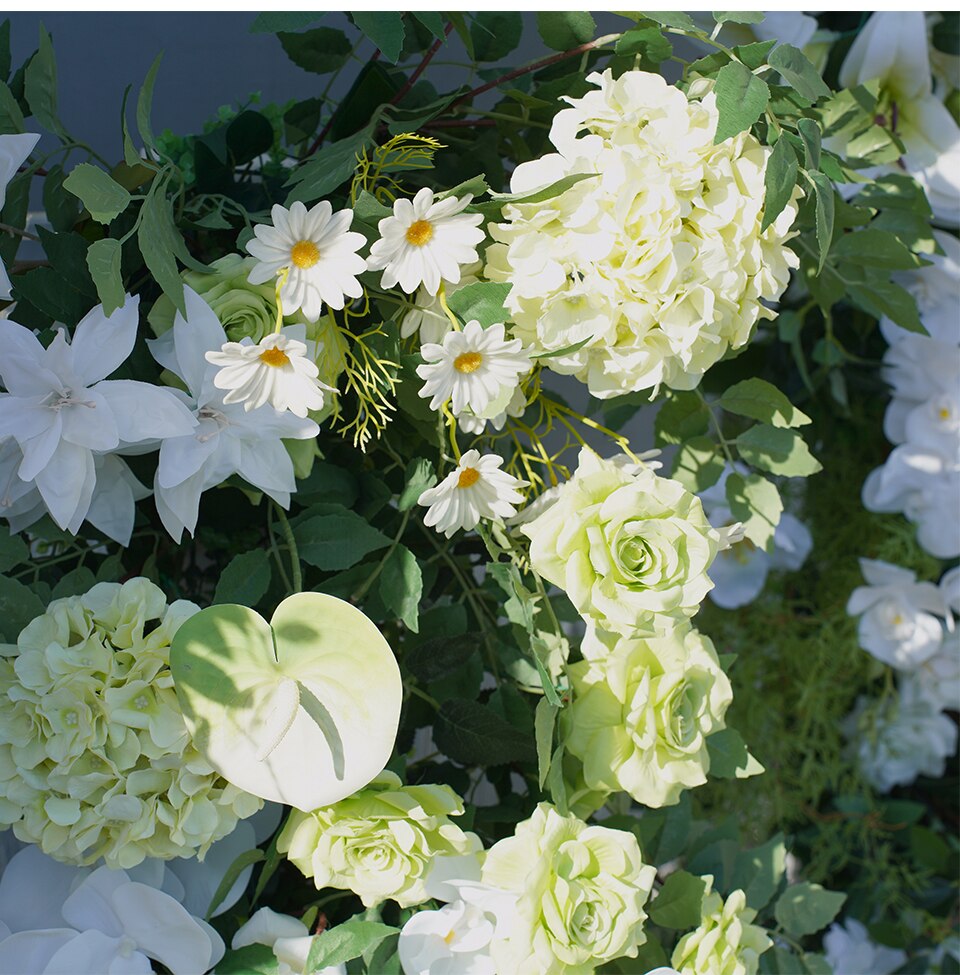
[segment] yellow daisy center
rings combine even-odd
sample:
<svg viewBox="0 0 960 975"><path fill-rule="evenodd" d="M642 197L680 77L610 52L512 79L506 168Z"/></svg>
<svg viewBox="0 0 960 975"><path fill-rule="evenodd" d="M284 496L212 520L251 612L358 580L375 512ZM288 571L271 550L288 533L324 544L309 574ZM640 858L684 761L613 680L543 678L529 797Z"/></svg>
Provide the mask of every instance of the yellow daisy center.
<svg viewBox="0 0 960 975"><path fill-rule="evenodd" d="M459 372L467 374L472 373L478 369L482 363L483 359L481 354L476 352L466 352L456 357L453 364L455 369Z"/></svg>
<svg viewBox="0 0 960 975"><path fill-rule="evenodd" d="M294 265L301 269L308 269L317 264L320 258L319 250L314 242L307 240L300 240L294 244L291 250L291 260Z"/></svg>
<svg viewBox="0 0 960 975"><path fill-rule="evenodd" d="M279 368L289 363L289 357L283 350L277 347L265 349L259 356L259 359L268 366Z"/></svg>
<svg viewBox="0 0 960 975"><path fill-rule="evenodd" d="M466 467L459 474L457 485L458 488L468 488L474 485L480 478L480 473L476 468Z"/></svg>
<svg viewBox="0 0 960 975"><path fill-rule="evenodd" d="M940 420L946 420L950 418L950 410L945 407L941 407L938 411L938 415Z"/></svg>
<svg viewBox="0 0 960 975"><path fill-rule="evenodd" d="M406 232L406 240L411 244L417 247L421 247L428 243L433 237L433 229L432 225L429 221L421 219L416 221L409 226Z"/></svg>

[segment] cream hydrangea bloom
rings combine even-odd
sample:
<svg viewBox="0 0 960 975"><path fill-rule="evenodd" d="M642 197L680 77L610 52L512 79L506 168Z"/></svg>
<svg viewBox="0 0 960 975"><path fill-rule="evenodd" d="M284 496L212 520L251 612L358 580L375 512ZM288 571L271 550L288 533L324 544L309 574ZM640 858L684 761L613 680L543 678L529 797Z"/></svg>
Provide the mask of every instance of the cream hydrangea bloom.
<svg viewBox="0 0 960 975"><path fill-rule="evenodd" d="M561 712L568 751L582 760L586 785L593 789L628 792L635 800L653 808L677 803L683 790L704 784L710 766L706 737L724 727L724 715L732 699L732 690L709 639L685 625L662 637L630 638L591 629L591 650L596 653L598 642L608 649L605 656L568 667L574 693L573 705Z"/></svg>
<svg viewBox="0 0 960 975"><path fill-rule="evenodd" d="M713 93L694 101L655 74L630 70L615 80L610 70L587 78L598 87L555 116L550 138L559 152L518 166L510 182L513 192L533 191L572 174L586 177L547 202L506 204L503 223L490 225L495 242L487 251L486 277L513 285L506 301L517 336L539 353L569 351L543 360L554 371L577 376L600 399L664 385L687 390L730 349L743 347L758 321L775 315L763 302L779 299L798 260L784 245L798 209L792 201L763 233L764 173L770 151L747 132L713 145L718 116Z"/></svg>
<svg viewBox="0 0 960 975"><path fill-rule="evenodd" d="M312 877L318 890L328 886L354 891L368 908L390 898L403 907L418 904L427 899L424 883L428 868L436 855L466 855L482 848L478 837L462 830L448 818L464 814L463 803L449 787L441 785L402 786L398 776L384 771L370 786L337 803L306 813L293 809L276 847L307 877Z"/></svg>
<svg viewBox="0 0 960 975"><path fill-rule="evenodd" d="M232 832L238 821L255 813L263 802L222 780L192 746L176 697L169 665L169 643L180 624L199 609L185 600L167 605L163 592L146 578L134 578L123 584L100 583L83 595L56 600L23 630L16 646L6 647L0 663L0 823L12 826L18 839L38 844L44 853L71 864L91 864L102 856L109 867L127 869L149 857L163 859L203 855L213 842Z"/></svg>
<svg viewBox="0 0 960 975"><path fill-rule="evenodd" d="M518 825L514 835L496 843L488 852L482 868L483 883L519 894L515 920L509 937L492 941L491 952L497 971L529 975L591 975L599 964L623 956L634 957L646 938L643 926L646 916L643 907L649 897L656 872L654 867L643 864L639 845L631 832L588 825L573 815L561 816L549 803L540 803L531 817Z"/></svg>
<svg viewBox="0 0 960 975"><path fill-rule="evenodd" d="M702 920L698 928L681 938L672 954L672 966L682 975L757 975L760 955L773 944L762 928L751 923L756 916L756 911L746 907L746 898L743 890L734 890L725 901L718 892L708 892L704 898L701 911Z"/></svg>
<svg viewBox="0 0 960 975"><path fill-rule="evenodd" d="M577 472L559 490L554 501L534 519L522 525L520 530L531 539L530 556L534 570L565 591L582 616L616 632L663 631L693 615L712 585L707 572L717 552L720 536L705 517L700 500L672 479L661 477L644 464L629 469L613 460L603 460L589 448L581 450Z"/></svg>

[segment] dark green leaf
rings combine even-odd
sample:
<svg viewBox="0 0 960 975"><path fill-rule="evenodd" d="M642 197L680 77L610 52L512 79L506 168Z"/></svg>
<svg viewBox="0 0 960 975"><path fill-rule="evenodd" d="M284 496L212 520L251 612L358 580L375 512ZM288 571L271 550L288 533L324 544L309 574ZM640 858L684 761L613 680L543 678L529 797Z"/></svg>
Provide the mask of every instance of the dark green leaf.
<svg viewBox="0 0 960 975"><path fill-rule="evenodd" d="M687 14L677 11L671 11L669 12L643 12L641 16L654 21L664 26L671 27L679 30L690 31L697 33L703 33Z"/></svg>
<svg viewBox="0 0 960 975"><path fill-rule="evenodd" d="M822 271L831 246L833 232L835 211L834 188L832 184L826 176L819 172L806 172L808 179L812 182L816 199L816 234L819 251L818 266L818 273Z"/></svg>
<svg viewBox="0 0 960 975"><path fill-rule="evenodd" d="M21 631L32 619L43 614L45 608L43 603L35 593L21 582L5 576L0 576L0 638L9 643L15 643Z"/></svg>
<svg viewBox="0 0 960 975"><path fill-rule="evenodd" d="M737 62L732 62L721 69L717 76L715 90L719 118L714 143L718 144L750 128L763 114L769 98L768 86L744 65Z"/></svg>
<svg viewBox="0 0 960 975"><path fill-rule="evenodd" d="M803 882L788 887L775 904L774 913L777 920L789 934L795 937L803 937L814 933L826 927L838 914L846 899L846 895L840 892L828 891L816 884Z"/></svg>
<svg viewBox="0 0 960 975"><path fill-rule="evenodd" d="M750 417L778 427L788 428L801 426L811 423L810 418L792 405L787 397L778 388L763 380L755 377L737 383L724 392L719 401L722 408L737 415Z"/></svg>
<svg viewBox="0 0 960 975"><path fill-rule="evenodd" d="M57 88L57 73L54 53L50 36L46 29L41 25L38 51L26 66L24 78L24 91L26 100L32 113L43 126L66 141L69 137L58 119Z"/></svg>
<svg viewBox="0 0 960 975"><path fill-rule="evenodd" d="M491 709L479 703L461 698L450 698L442 703L434 729L434 741L441 752L455 761L468 765L492 766L519 761L535 761L536 750L529 738Z"/></svg>
<svg viewBox="0 0 960 975"><path fill-rule="evenodd" d="M278 33L284 31L294 31L299 30L319 20L324 16L323 12L266 12L258 14L249 27L249 33Z"/></svg>
<svg viewBox="0 0 960 975"><path fill-rule="evenodd" d="M411 16L430 31L437 40L444 40L446 36L445 26L443 17L440 13L432 11L412 11Z"/></svg>
<svg viewBox="0 0 960 975"><path fill-rule="evenodd" d="M324 74L336 71L345 64L352 50L352 46L346 35L341 31L333 28L321 27L301 33L279 32L278 37L285 52L294 63L305 70L313 73Z"/></svg>
<svg viewBox="0 0 960 975"><path fill-rule="evenodd" d="M625 32L616 43L615 50L616 54L623 56L630 56L639 55L648 67L654 68L672 55L673 51L672 45L659 29L652 27L636 29Z"/></svg>
<svg viewBox="0 0 960 975"><path fill-rule="evenodd" d="M269 588L271 577L271 570L268 552L263 549L255 549L235 556L223 569L218 580L213 600L214 604L232 603L253 607L263 598Z"/></svg>
<svg viewBox="0 0 960 975"><path fill-rule="evenodd" d="M311 137L316 131L318 127L323 103L321 99L312 97L293 104L284 114L284 129L286 141L291 144L299 143Z"/></svg>
<svg viewBox="0 0 960 975"><path fill-rule="evenodd" d="M4 81L8 78L12 63L11 59L10 36L10 21L8 19L0 23L0 81Z"/></svg>
<svg viewBox="0 0 960 975"><path fill-rule="evenodd" d="M286 201L287 206L298 200L305 203L310 203L330 193L351 177L356 167L358 154L372 144L373 131L377 120L375 118L361 130L344 139L324 146L305 163L296 169L286 185L295 187L290 191Z"/></svg>
<svg viewBox="0 0 960 975"><path fill-rule="evenodd" d="M533 192L494 194L491 203L482 204L481 207L495 207L499 210L504 203L523 203L528 204L544 202L552 199L583 180L596 178L596 174L587 173L585 174L573 174L566 176L544 188Z"/></svg>
<svg viewBox="0 0 960 975"><path fill-rule="evenodd" d="M341 512L314 516L296 525L294 531L300 556L304 561L327 571L343 570L353 566L371 552L386 547L391 540L368 524L365 519L353 512L345 509Z"/></svg>
<svg viewBox="0 0 960 975"><path fill-rule="evenodd" d="M29 549L20 536L8 533L5 525L0 530L0 572L6 572L26 561L29 557Z"/></svg>
<svg viewBox="0 0 960 975"><path fill-rule="evenodd" d="M707 737L707 746L710 759L709 772L711 776L718 778L746 778L764 772L763 766L750 754L740 734L735 729L727 728Z"/></svg>
<svg viewBox="0 0 960 975"><path fill-rule="evenodd" d="M162 57L162 53L154 59L138 95L136 114L136 119L138 131L145 146L151 149L156 149L156 144L153 134L151 124L153 93Z"/></svg>
<svg viewBox="0 0 960 975"><path fill-rule="evenodd" d="M63 181L64 188L78 198L96 221L102 224L107 225L127 208L131 200L130 194L101 169L89 163L82 163L73 169Z"/></svg>
<svg viewBox="0 0 960 975"><path fill-rule="evenodd" d="M596 24L591 14L585 11L567 11L551 12L539 11L537 15L537 26L541 37L546 45L554 50L565 51L575 48L592 40L596 30Z"/></svg>
<svg viewBox="0 0 960 975"><path fill-rule="evenodd" d="M508 283L494 282L478 282L459 289L448 297L448 305L465 323L476 319L484 329L493 324L505 322L509 316L503 304L512 286Z"/></svg>
<svg viewBox="0 0 960 975"><path fill-rule="evenodd" d="M779 72L784 79L803 96L813 101L831 96L831 92L814 66L801 50L789 44L780 44L769 54L768 63Z"/></svg>
<svg viewBox="0 0 960 975"><path fill-rule="evenodd" d="M538 765L538 779L539 789L543 789L549 772L553 747L553 739L558 709L554 706L544 697L538 702L535 713L535 736Z"/></svg>
<svg viewBox="0 0 960 975"><path fill-rule="evenodd" d="M733 888L744 890L748 907L758 911L767 905L776 892L784 876L786 860L786 848L782 834L777 834L766 843L753 849L741 852L736 859L731 884Z"/></svg>
<svg viewBox="0 0 960 975"><path fill-rule="evenodd" d="M935 24L932 33L933 46L936 50L952 56L960 55L960 14L956 11L941 11L939 22Z"/></svg>
<svg viewBox="0 0 960 975"><path fill-rule="evenodd" d="M398 501L398 509L402 512L410 509L416 504L419 497L423 492L436 484L437 478L434 468L433 462L426 458L416 458L408 463L405 474L405 485Z"/></svg>
<svg viewBox="0 0 960 975"><path fill-rule="evenodd" d="M745 476L735 472L730 474L726 482L726 498L733 518L743 523L746 538L762 549L767 549L772 540L783 509L781 500L776 487L762 476L757 474Z"/></svg>
<svg viewBox="0 0 960 975"><path fill-rule="evenodd" d="M367 38L373 42L380 51L384 59L391 63L396 63L402 50L405 33L401 12L393 11L382 11L378 12L352 12L352 17L356 25Z"/></svg>
<svg viewBox="0 0 960 975"><path fill-rule="evenodd" d="M765 64L770 51L776 43L775 39L765 41L758 41L748 44L735 46L734 52L737 56L749 69L754 70Z"/></svg>
<svg viewBox="0 0 960 975"><path fill-rule="evenodd" d="M397 929L378 922L352 919L335 926L324 932L315 939L308 956L305 971L316 972L325 967L333 967L359 957L392 935L397 934Z"/></svg>
<svg viewBox="0 0 960 975"><path fill-rule="evenodd" d="M58 164L51 167L43 181L43 200L44 208L53 230L59 233L71 230L79 217L80 207L76 196L65 189L63 185L65 177L62 167Z"/></svg>
<svg viewBox="0 0 960 975"><path fill-rule="evenodd" d="M416 558L408 548L398 544L391 551L384 562L379 581L379 593L386 609L402 620L410 631L417 633L419 626L419 605L422 594L423 584L421 570Z"/></svg>
<svg viewBox="0 0 960 975"><path fill-rule="evenodd" d="M183 293L183 283L177 268L176 254L183 249L182 239L174 223L170 204L165 195L165 185L153 187L142 207L141 222L137 233L138 245L148 269L163 291L182 315L186 315Z"/></svg>
<svg viewBox="0 0 960 975"><path fill-rule="evenodd" d="M700 436L683 443L675 456L671 475L692 493L697 493L710 487L718 481L724 469L724 460L715 442L708 437Z"/></svg>
<svg viewBox="0 0 960 975"><path fill-rule="evenodd" d="M420 683L431 683L459 671L480 653L479 644L465 636L455 640L445 636L438 636L413 646L406 651L403 661L404 666Z"/></svg>
<svg viewBox="0 0 960 975"><path fill-rule="evenodd" d="M864 285L849 285L849 297L862 308L878 317L886 316L892 319L897 325L920 334L928 334L920 320L915 297L900 285L879 275Z"/></svg>
<svg viewBox="0 0 960 975"><path fill-rule="evenodd" d="M656 898L652 901L649 911L650 919L659 926L672 929L682 929L695 927L700 921L702 904L707 885L704 879L679 869L668 876Z"/></svg>
<svg viewBox="0 0 960 975"><path fill-rule="evenodd" d="M103 306L104 314L110 316L115 310L123 305L125 300L125 292L121 272L121 241L111 238L105 238L91 244L87 252L86 259L88 269L97 291L99 299Z"/></svg>
<svg viewBox="0 0 960 975"><path fill-rule="evenodd" d="M54 321L69 325L75 325L92 306L91 298L73 287L61 273L50 267L38 267L12 279L15 299L20 300L25 299L37 309L48 316Z"/></svg>
<svg viewBox="0 0 960 975"><path fill-rule="evenodd" d="M801 436L794 431L764 424L757 424L738 436L735 440L742 459L752 466L784 476L809 476L823 469L820 463L810 454L809 449Z"/></svg>
<svg viewBox="0 0 960 975"><path fill-rule="evenodd" d="M22 111L15 97L6 84L0 81L0 134L11 134L22 133L25 129L25 123Z"/></svg>
<svg viewBox="0 0 960 975"><path fill-rule="evenodd" d="M677 391L670 391L669 398L661 407L657 414L655 422L656 444L660 446L667 444L678 444L706 433L710 420L710 411L701 398L695 392Z"/></svg>
<svg viewBox="0 0 960 975"><path fill-rule="evenodd" d="M473 42L474 56L477 61L498 61L510 54L519 44L523 30L523 20L520 12L512 11L486 12L482 11L474 15L470 23L470 34Z"/></svg>
<svg viewBox="0 0 960 975"><path fill-rule="evenodd" d="M53 268L67 283L72 288L81 294L92 299L96 293L86 262L88 247L87 241L78 233L61 233L55 234L42 227L38 227L38 235Z"/></svg>
<svg viewBox="0 0 960 975"><path fill-rule="evenodd" d="M835 258L864 266L898 270L912 269L921 265L920 260L890 232L872 226L839 237L831 252Z"/></svg>
<svg viewBox="0 0 960 975"><path fill-rule="evenodd" d="M764 14L759 11L735 11L733 12L713 12L713 17L717 23L724 23L729 22L743 24L761 23L764 19Z"/></svg>
<svg viewBox="0 0 960 975"><path fill-rule="evenodd" d="M818 169L820 165L821 145L821 129L814 119L802 118L797 121L797 128L804 145L805 161L805 169L810 170Z"/></svg>
<svg viewBox="0 0 960 975"><path fill-rule="evenodd" d="M796 185L799 168L796 155L786 138L781 137L777 142L767 162L765 177L764 211L760 231L766 230L780 214L792 197Z"/></svg>
<svg viewBox="0 0 960 975"><path fill-rule="evenodd" d="M90 590L95 584L97 580L93 572L87 566L80 566L66 573L58 580L51 593L51 598L58 599L83 594Z"/></svg>
<svg viewBox="0 0 960 975"><path fill-rule="evenodd" d="M279 963L271 947L260 944L252 944L236 950L228 951L217 965L216 969L219 975L277 975Z"/></svg>

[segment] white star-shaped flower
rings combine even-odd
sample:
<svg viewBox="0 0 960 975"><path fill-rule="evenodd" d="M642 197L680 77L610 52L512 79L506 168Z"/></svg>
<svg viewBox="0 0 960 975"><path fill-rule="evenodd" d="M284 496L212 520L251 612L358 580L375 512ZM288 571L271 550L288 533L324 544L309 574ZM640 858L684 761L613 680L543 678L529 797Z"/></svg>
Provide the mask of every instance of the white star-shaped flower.
<svg viewBox="0 0 960 975"><path fill-rule="evenodd" d="M258 262L247 278L253 285L273 280L285 267L289 272L280 292L285 316L299 309L310 322L318 321L323 303L338 311L345 306L345 297L360 298L364 292L356 276L366 270L366 261L355 252L366 243L363 234L349 231L353 218L352 208L333 213L331 205L325 200L308 210L299 200L288 209L275 204L271 211L273 226L257 225L254 229L255 237L247 243L246 249Z"/></svg>
<svg viewBox="0 0 960 975"><path fill-rule="evenodd" d="M504 324L494 324L485 330L475 319L467 323L463 330L448 333L441 344L425 343L420 350L425 363L417 368L417 374L426 382L418 394L424 398L431 397L430 408L437 411L451 397L454 415L468 409L478 418L491 419L506 409L516 390L519 378L531 369L530 360L519 339L506 340Z"/></svg>
<svg viewBox="0 0 960 975"><path fill-rule="evenodd" d="M436 295L443 280L454 285L460 281L460 267L478 261L476 246L484 239L485 234L478 226L482 221L482 215L462 213L473 197L469 195L463 198L449 197L437 202L432 191L425 187L418 192L412 201L404 198L395 201L392 216L380 220L378 226L381 238L372 245L367 264L369 270L383 270L380 287L391 288L398 284L405 293L412 294L422 284L429 295Z"/></svg>
<svg viewBox="0 0 960 975"><path fill-rule="evenodd" d="M517 490L527 483L499 469L503 462L502 458L493 454L482 455L476 450L469 450L462 455L457 467L439 484L423 492L418 499L419 504L428 507L424 520L425 525L435 528L449 538L459 529L472 530L483 518L504 519L516 514L516 505L523 503L523 495Z"/></svg>
<svg viewBox="0 0 960 975"><path fill-rule="evenodd" d="M5 201L6 188L37 143L40 136L34 133L0 135L0 210L3 206ZM11 295L11 283L6 270L0 261L0 299L9 299Z"/></svg>

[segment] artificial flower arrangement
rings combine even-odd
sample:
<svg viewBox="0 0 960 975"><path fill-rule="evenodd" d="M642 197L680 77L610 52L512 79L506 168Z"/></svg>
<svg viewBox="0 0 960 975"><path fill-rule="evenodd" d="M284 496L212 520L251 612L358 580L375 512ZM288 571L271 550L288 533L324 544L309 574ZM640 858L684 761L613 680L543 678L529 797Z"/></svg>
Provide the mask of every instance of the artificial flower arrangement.
<svg viewBox="0 0 960 975"><path fill-rule="evenodd" d="M956 775L960 594L960 333L956 19L949 16L626 13L601 37L590 13L539 13L538 36L554 53L508 68L526 21L513 13L352 13L341 31L309 13L266 13L253 20L303 69L327 78L322 98L226 110L200 135L155 134L150 118L158 61L121 119L122 161L103 159L62 127L51 37L14 72L0 27L0 383L0 632L0 809L6 864L0 879L0 971L299 973L505 975L956 972L956 809L943 799ZM451 49L470 79L442 93L430 82L430 61ZM326 96L358 50L367 58L338 104ZM30 187L41 180L44 215L29 214ZM42 261L17 259L26 239L42 246Z"/></svg>

